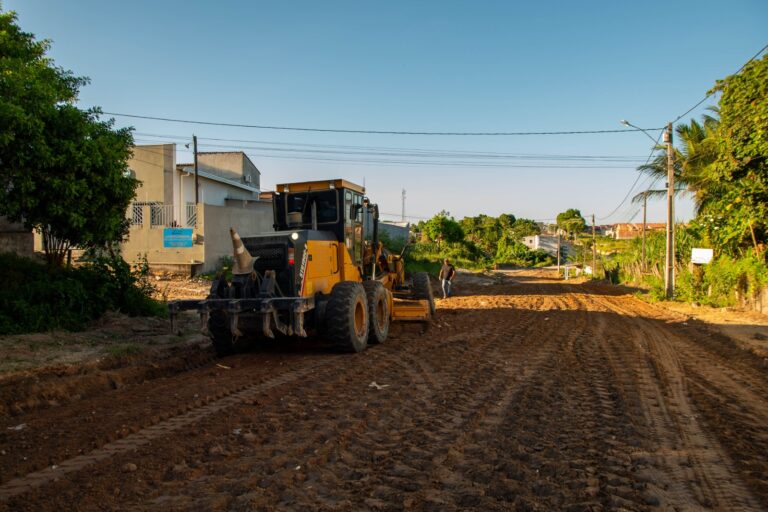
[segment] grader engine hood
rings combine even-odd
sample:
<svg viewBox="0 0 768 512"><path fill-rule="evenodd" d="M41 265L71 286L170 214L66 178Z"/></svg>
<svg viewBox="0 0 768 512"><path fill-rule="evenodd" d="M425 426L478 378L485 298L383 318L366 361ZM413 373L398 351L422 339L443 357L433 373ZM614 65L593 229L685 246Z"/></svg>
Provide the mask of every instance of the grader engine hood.
<svg viewBox="0 0 768 512"><path fill-rule="evenodd" d="M262 274L266 271L271 270L275 271L278 286L284 296L293 297L302 297L313 294L313 287L308 282L308 271L311 265L327 265L323 258L319 261L313 257L312 247L318 244L335 242L335 237L333 233L313 230L297 230L280 232L241 238L245 248L254 259L253 269Z"/></svg>

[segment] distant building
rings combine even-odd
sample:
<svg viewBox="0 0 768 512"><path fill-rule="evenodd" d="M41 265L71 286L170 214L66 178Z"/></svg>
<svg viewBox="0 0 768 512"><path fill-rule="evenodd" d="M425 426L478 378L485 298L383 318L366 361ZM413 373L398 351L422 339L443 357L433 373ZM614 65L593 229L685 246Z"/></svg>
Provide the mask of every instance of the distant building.
<svg viewBox="0 0 768 512"><path fill-rule="evenodd" d="M542 250L553 257L557 257L558 237L557 235L540 234L538 235L527 236L522 238L522 243L532 250ZM560 240L560 245L562 253L565 257L572 252L572 245L562 236Z"/></svg>
<svg viewBox="0 0 768 512"><path fill-rule="evenodd" d="M128 215L131 224L128 238L122 245L123 256L131 263L146 257L152 268L191 273L213 271L222 256L231 256L232 250L229 228L233 228L243 236L273 230L272 203L260 199L260 171L243 152L198 153L198 201L195 197L195 177L193 164L175 164L175 144L134 146L132 158L128 162L129 170L141 183L134 202L129 206Z"/></svg>
<svg viewBox="0 0 768 512"><path fill-rule="evenodd" d="M619 223L613 225L613 228L606 234L618 240L631 239L642 236L643 227L643 223ZM666 231L666 223L646 223L646 232L659 231Z"/></svg>

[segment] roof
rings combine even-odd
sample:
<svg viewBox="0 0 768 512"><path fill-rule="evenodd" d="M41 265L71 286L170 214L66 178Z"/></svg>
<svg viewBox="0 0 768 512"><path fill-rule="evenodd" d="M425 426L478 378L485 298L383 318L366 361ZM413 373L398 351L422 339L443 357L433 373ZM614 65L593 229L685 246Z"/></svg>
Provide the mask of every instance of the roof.
<svg viewBox="0 0 768 512"><path fill-rule="evenodd" d="M304 192L312 190L326 190L334 188L343 188L352 190L364 194L366 188L342 179L330 179L332 180L299 182L278 184L276 187L276 192Z"/></svg>
<svg viewBox="0 0 768 512"><path fill-rule="evenodd" d="M228 185L255 193L259 193L261 189L240 182L240 181L228 179L215 174L209 173L204 171L198 170L198 176ZM182 168L187 167L194 164L177 164L177 169L183 172L193 173L193 171L188 171Z"/></svg>

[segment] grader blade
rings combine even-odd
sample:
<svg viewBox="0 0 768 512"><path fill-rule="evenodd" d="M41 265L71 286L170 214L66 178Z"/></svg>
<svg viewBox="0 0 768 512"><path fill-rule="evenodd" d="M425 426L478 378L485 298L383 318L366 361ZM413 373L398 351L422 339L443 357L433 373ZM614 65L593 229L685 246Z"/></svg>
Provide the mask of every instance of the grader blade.
<svg viewBox="0 0 768 512"><path fill-rule="evenodd" d="M399 299L394 301L392 315L392 321L405 321L424 322L429 321L431 317L429 303L427 300L409 300Z"/></svg>

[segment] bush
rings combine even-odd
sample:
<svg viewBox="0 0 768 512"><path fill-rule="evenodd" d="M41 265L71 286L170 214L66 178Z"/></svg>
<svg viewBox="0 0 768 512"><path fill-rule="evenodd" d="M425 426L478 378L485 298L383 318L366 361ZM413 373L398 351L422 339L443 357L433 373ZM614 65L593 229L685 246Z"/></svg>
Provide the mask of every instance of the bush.
<svg viewBox="0 0 768 512"><path fill-rule="evenodd" d="M456 243L443 243L439 246L434 243L429 242L413 244L406 254L406 273L425 271L437 275L442 264L443 259L448 258L454 266L469 269L484 269L492 267L492 261L484 255L476 245L469 240Z"/></svg>
<svg viewBox="0 0 768 512"><path fill-rule="evenodd" d="M760 289L768 284L768 268L763 261L752 256L736 259L723 255L716 259L706 266L695 267L693 273L687 269L680 269L677 276L676 289L677 298L685 301L696 302L717 307L721 307L737 305L741 298L754 296Z"/></svg>
<svg viewBox="0 0 768 512"><path fill-rule="evenodd" d="M29 259L9 254L0 254L0 281L5 284L0 289L0 334L12 334L43 331L60 328L70 330L81 330L86 323L99 317L108 310L118 311L134 316L165 315L165 307L151 298L153 288L148 278L148 269L146 262L134 269L120 258L99 258L80 267L72 269L51 268Z"/></svg>

